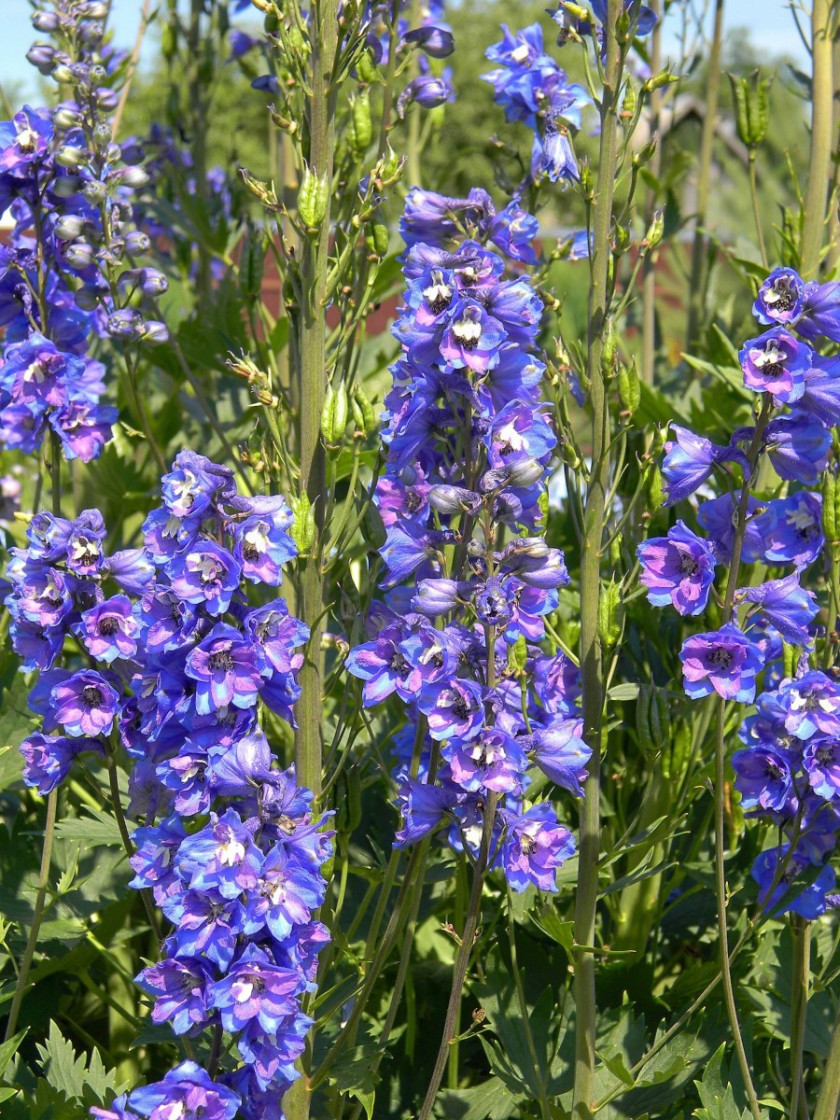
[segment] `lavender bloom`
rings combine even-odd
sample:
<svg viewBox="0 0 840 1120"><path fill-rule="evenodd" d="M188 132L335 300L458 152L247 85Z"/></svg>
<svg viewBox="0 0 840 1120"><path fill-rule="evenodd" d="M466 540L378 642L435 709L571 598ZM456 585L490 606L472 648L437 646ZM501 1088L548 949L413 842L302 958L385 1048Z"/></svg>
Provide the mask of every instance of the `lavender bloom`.
<svg viewBox="0 0 840 1120"><path fill-rule="evenodd" d="M831 433L817 420L805 413L788 417L781 417L771 421L765 430L765 445L774 468L781 478L813 485L826 466L828 452L831 446Z"/></svg>
<svg viewBox="0 0 840 1120"><path fill-rule="evenodd" d="M759 808L765 811L780 811L784 808L793 789L793 780L790 767L784 757L778 752L770 748L752 748L738 751L732 757L732 764L736 774L736 788L740 794L743 809L748 810Z"/></svg>
<svg viewBox="0 0 840 1120"><path fill-rule="evenodd" d="M586 768L592 752L583 739L583 720L578 718L553 720L548 727L534 731L527 741L533 752L535 763L552 781L578 796L583 796L582 782L587 776Z"/></svg>
<svg viewBox="0 0 840 1120"><path fill-rule="evenodd" d="M77 630L91 656L108 664L119 658L132 658L137 650L136 633L139 626L133 612L131 601L124 595L118 595L99 604L82 614Z"/></svg>
<svg viewBox="0 0 840 1120"><path fill-rule="evenodd" d="M840 739L817 737L808 742L804 753L803 766L809 782L816 794L827 800L840 797Z"/></svg>
<svg viewBox="0 0 840 1120"><path fill-rule="evenodd" d="M84 751L96 751L102 754L102 744L97 740L86 738L68 738L63 736L47 735L36 732L28 736L21 744L19 748L24 760L23 779L26 785L36 789L39 794L46 796L65 780L71 769L73 761L78 754Z"/></svg>
<svg viewBox="0 0 840 1120"><path fill-rule="evenodd" d="M432 685L423 690L419 702L420 708L427 717L430 735L437 740L456 738L464 740L476 738L484 723L483 687L478 683L470 680L454 680L448 687L440 688Z"/></svg>
<svg viewBox="0 0 840 1120"><path fill-rule="evenodd" d="M833 738L840 737L840 688L823 672L814 669L793 681L785 682L780 689L781 697L787 708L788 714L785 720L785 729L801 740L807 740L818 734Z"/></svg>
<svg viewBox="0 0 840 1120"><path fill-rule="evenodd" d="M740 589L736 593L736 599L757 604L759 615L778 631L784 640L792 645L809 646L812 640L807 627L818 614L818 605L813 594L800 586L800 577L797 572L782 579L771 580L760 586Z"/></svg>
<svg viewBox="0 0 840 1120"><path fill-rule="evenodd" d="M760 287L752 311L760 323L795 324L803 312L805 286L800 276L792 268L778 268L771 273Z"/></svg>
<svg viewBox="0 0 840 1120"><path fill-rule="evenodd" d="M811 368L814 354L811 348L780 327L776 327L756 338L747 341L739 356L746 386L760 393L769 392L777 402L791 404L800 399L804 393L806 372Z"/></svg>
<svg viewBox="0 0 840 1120"><path fill-rule="evenodd" d="M251 943L225 977L215 983L212 990L212 1005L219 1009L222 1023L226 1030L236 1033L252 1022L259 1024L263 1031L273 1034L280 1030L285 1019L297 1010L295 997L302 989L300 976L296 970L277 967L265 952Z"/></svg>
<svg viewBox="0 0 840 1120"><path fill-rule="evenodd" d="M185 1061L167 1073L162 1081L135 1089L129 1094L128 1103L133 1111L152 1120L166 1120L170 1117L177 1117L181 1120L233 1120L241 1104L240 1096L232 1090L211 1080L206 1072L193 1061Z"/></svg>
<svg viewBox="0 0 840 1120"><path fill-rule="evenodd" d="M442 756L449 764L453 780L457 785L470 792L486 789L501 793L519 792L521 785L521 777L525 762L524 751L513 737L500 730L489 730L466 743L452 742L442 748Z"/></svg>
<svg viewBox="0 0 840 1120"><path fill-rule="evenodd" d="M557 892L556 873L565 861L575 854L576 848L573 836L566 828L558 824L554 810L549 803L540 803L519 816L503 810L502 817L507 829L498 855L512 889L522 892L530 883L545 891Z"/></svg>
<svg viewBox="0 0 840 1120"><path fill-rule="evenodd" d="M217 623L206 637L188 656L185 667L186 674L197 682L196 693L196 711L204 715L231 704L239 708L250 708L255 704L262 683L256 649L238 630L224 623Z"/></svg>
<svg viewBox="0 0 840 1120"><path fill-rule="evenodd" d="M98 672L85 670L74 674L53 688L51 697L57 720L70 736L96 736L109 734L118 711L120 698L117 692Z"/></svg>
<svg viewBox="0 0 840 1120"><path fill-rule="evenodd" d="M141 988L155 997L155 1004L150 1015L154 1023L170 1022L173 1032L179 1035L187 1033L206 1023L211 1015L207 1003L212 974L208 966L199 960L182 961L175 959L166 959L141 971L135 981Z"/></svg>
<svg viewBox="0 0 840 1120"><path fill-rule="evenodd" d="M241 567L226 549L212 541L204 541L197 544L185 553L175 557L171 565L172 588L185 602L204 605L211 614L221 615L229 608L232 597L239 584L241 576Z"/></svg>
<svg viewBox="0 0 840 1120"><path fill-rule="evenodd" d="M648 589L648 600L655 606L672 605L682 615L697 615L706 608L715 574L715 555L707 541L696 535L680 519L668 532L666 537L651 539L637 546L637 555L642 565L641 581Z"/></svg>
<svg viewBox="0 0 840 1120"><path fill-rule="evenodd" d="M672 428L677 438L665 444L666 457L662 465L662 472L667 488L666 505L671 506L688 497L708 480L716 464L733 461L744 462L742 454L730 447L721 447L673 423Z"/></svg>
<svg viewBox="0 0 840 1120"><path fill-rule="evenodd" d="M683 666L686 694L694 700L715 692L726 700L736 700L743 703L751 703L755 696L755 678L763 667L760 651L733 623L728 623L719 630L696 635L685 640L680 655Z"/></svg>

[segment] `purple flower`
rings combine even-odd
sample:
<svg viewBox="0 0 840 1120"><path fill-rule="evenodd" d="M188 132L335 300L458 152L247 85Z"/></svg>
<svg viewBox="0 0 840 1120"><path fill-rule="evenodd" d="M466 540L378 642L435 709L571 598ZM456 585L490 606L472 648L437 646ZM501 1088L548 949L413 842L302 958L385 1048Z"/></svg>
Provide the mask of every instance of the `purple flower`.
<svg viewBox="0 0 840 1120"><path fill-rule="evenodd" d="M84 670L74 674L53 688L51 698L57 720L71 736L96 736L109 734L118 711L120 698L117 692L99 673L89 670Z"/></svg>
<svg viewBox="0 0 840 1120"><path fill-rule="evenodd" d="M19 748L24 760L23 779L26 785L34 788L43 796L47 795L65 780L69 773L74 759L80 752L92 750L102 754L102 745L98 740L83 738L69 738L62 736L46 735L36 732L29 735L21 744Z"/></svg>
<svg viewBox="0 0 840 1120"><path fill-rule="evenodd" d="M780 327L776 327L758 337L747 341L739 356L746 386L760 393L769 392L776 401L790 404L800 399L804 393L806 373L812 365L813 353L811 348Z"/></svg>
<svg viewBox="0 0 840 1120"><path fill-rule="evenodd" d="M415 843L438 827L443 820L446 813L453 808L457 800L457 792L451 787L444 787L422 783L418 781L409 781L402 786L399 792L400 811L402 818L402 824L395 837L395 846L404 847Z"/></svg>
<svg viewBox="0 0 840 1120"><path fill-rule="evenodd" d="M787 708L788 714L785 720L785 729L801 740L807 740L818 734L831 737L840 737L840 687L822 671L816 670L806 673L798 679L784 683L780 689L780 695Z"/></svg>
<svg viewBox="0 0 840 1120"><path fill-rule="evenodd" d="M766 811L780 811L784 808L793 789L793 781L790 767L782 754L770 748L753 748L737 751L732 757L732 765L736 774L736 788L741 796L742 809L747 810L759 808Z"/></svg>
<svg viewBox="0 0 840 1120"><path fill-rule="evenodd" d="M199 645L189 653L185 667L186 674L197 682L195 699L197 712L204 715L232 704L236 707L246 709L254 706L262 683L256 648L240 631L224 623L217 623Z"/></svg>
<svg viewBox="0 0 840 1120"><path fill-rule="evenodd" d="M676 436L676 441L670 441L665 444L666 457L662 465L662 472L667 488L666 505L673 505L694 493L710 476L716 464L735 460L745 462L741 453L729 447L721 447L673 423L671 427Z"/></svg>
<svg viewBox="0 0 840 1120"><path fill-rule="evenodd" d="M243 576L255 583L261 582L271 586L279 586L282 581L282 567L297 555L297 549L291 537L286 530L291 523L292 514L285 505L272 517L256 515L247 518L234 527L234 556L241 566Z"/></svg>
<svg viewBox="0 0 840 1120"><path fill-rule="evenodd" d="M809 741L804 752L803 766L811 786L820 797L829 800L840 796L840 739L818 737Z"/></svg>
<svg viewBox="0 0 840 1120"><path fill-rule="evenodd" d="M521 788L521 775L525 768L525 756L522 746L510 735L500 730L489 730L465 743L461 742L450 743L442 748L442 756L449 764L453 782L471 793L486 788L501 793L518 792Z"/></svg>
<svg viewBox="0 0 840 1120"><path fill-rule="evenodd" d="M581 783L587 776L586 767L591 757L591 750L583 739L583 721L579 718L554 720L547 728L535 730L528 740L536 765L553 781L579 797L584 793Z"/></svg>
<svg viewBox="0 0 840 1120"><path fill-rule="evenodd" d="M765 430L764 443L774 469L782 479L799 481L809 485L815 483L826 466L828 452L831 446L831 431L808 413L790 416L780 417L770 422Z"/></svg>
<svg viewBox="0 0 840 1120"><path fill-rule="evenodd" d="M136 978L136 983L147 992L155 997L155 1004L150 1015L154 1023L169 1022L173 1031L179 1035L193 1031L195 1027L205 1024L211 1016L207 1004L212 975L210 969L200 960L183 961L175 959L166 959L142 970Z"/></svg>
<svg viewBox="0 0 840 1120"><path fill-rule="evenodd" d="M364 707L368 707L380 703L398 689L407 701L412 698L412 690L402 688L410 673L410 666L400 646L404 635L397 626L386 628L375 641L363 644L350 651L345 663L349 672L364 681L363 692Z"/></svg>
<svg viewBox="0 0 840 1120"><path fill-rule="evenodd" d="M419 701L420 708L427 717L430 735L437 740L456 738L463 740L475 738L482 729L484 722L484 690L480 684L471 680L456 680L442 688L432 685L426 687L421 694Z"/></svg>
<svg viewBox="0 0 840 1120"><path fill-rule="evenodd" d="M253 1021L269 1034L278 1032L286 1018L297 1011L295 996L302 991L301 977L296 970L277 967L265 952L254 944L250 944L226 976L213 985L211 1000L213 1006L219 1009L222 1023L226 1030L237 1033Z"/></svg>
<svg viewBox="0 0 840 1120"><path fill-rule="evenodd" d="M117 595L84 612L78 625L77 630L87 650L94 658L109 664L119 658L132 658L137 650L136 634L138 629L137 620L132 612L132 602L124 595Z"/></svg>
<svg viewBox="0 0 840 1120"><path fill-rule="evenodd" d="M779 268L774 270L760 286L756 300L753 306L753 313L760 323L792 324L797 322L803 310L805 287L804 283L796 271L790 268Z"/></svg>
<svg viewBox="0 0 840 1120"><path fill-rule="evenodd" d="M221 615L229 608L232 596L239 586L241 575L240 565L226 549L212 541L203 541L195 544L185 553L175 557L170 566L172 589L186 602L204 605L211 614Z"/></svg>
<svg viewBox="0 0 840 1120"><path fill-rule="evenodd" d="M651 539L637 546L637 555L642 565L641 581L648 589L648 599L654 606L665 606L670 603L682 615L697 615L706 608L715 573L715 555L708 542L694 533L679 519L664 538Z"/></svg>
<svg viewBox="0 0 840 1120"><path fill-rule="evenodd" d="M211 1080L207 1073L193 1061L184 1061L167 1073L162 1081L137 1088L130 1093L128 1100L131 1109L150 1120L172 1120L176 1117L180 1120L233 1120L241 1104L240 1096L232 1090Z"/></svg>
<svg viewBox="0 0 840 1120"><path fill-rule="evenodd" d="M177 859L178 872L193 890L217 889L223 898L235 900L242 892L253 890L257 883L262 857L253 840L252 832L242 822L237 812L230 807L221 818L211 814L211 821L205 828L187 838L181 845Z"/></svg>
<svg viewBox="0 0 840 1120"><path fill-rule="evenodd" d="M758 614L775 628L786 642L793 645L808 646L812 640L807 628L816 616L819 608L813 593L801 587L799 573L794 573L782 579L771 580L760 586L739 589L736 593L736 600L758 604Z"/></svg>
<svg viewBox="0 0 840 1120"><path fill-rule="evenodd" d="M755 696L755 677L764 668L760 651L733 623L728 623L719 630L692 636L685 640L680 655L683 666L686 694L694 700L715 692L724 699L734 699L744 703L751 703Z"/></svg>
<svg viewBox="0 0 840 1120"><path fill-rule="evenodd" d="M506 828L499 855L506 878L515 891L524 891L530 883L542 890L552 892L557 891L556 872L576 851L575 841L569 830L558 824L555 812L550 803L545 802L534 806L519 816L506 810L499 811Z"/></svg>

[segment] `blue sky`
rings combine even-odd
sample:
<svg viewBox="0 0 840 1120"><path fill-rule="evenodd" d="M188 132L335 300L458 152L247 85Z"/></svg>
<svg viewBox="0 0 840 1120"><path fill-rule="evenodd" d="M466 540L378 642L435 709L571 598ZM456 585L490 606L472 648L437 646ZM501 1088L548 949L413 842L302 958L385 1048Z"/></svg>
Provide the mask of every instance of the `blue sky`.
<svg viewBox="0 0 840 1120"><path fill-rule="evenodd" d="M752 42L771 56L786 52L802 66L807 59L796 31L787 0L725 0L725 29L750 26ZM33 97L36 87L37 75L25 60L26 50L36 37L29 20L31 8L27 0L0 0L3 40L2 54L3 58L2 72L4 84L15 82L25 98ZM142 0L112 0L112 25L115 31L115 40L121 47L130 48L135 40ZM147 61L152 57L155 47L155 36L149 35L142 58ZM676 50L674 33L666 26L665 53ZM515 23L516 2L511 0L509 22ZM703 0L692 0L696 8L700 7ZM672 20L669 26L675 29L678 21Z"/></svg>

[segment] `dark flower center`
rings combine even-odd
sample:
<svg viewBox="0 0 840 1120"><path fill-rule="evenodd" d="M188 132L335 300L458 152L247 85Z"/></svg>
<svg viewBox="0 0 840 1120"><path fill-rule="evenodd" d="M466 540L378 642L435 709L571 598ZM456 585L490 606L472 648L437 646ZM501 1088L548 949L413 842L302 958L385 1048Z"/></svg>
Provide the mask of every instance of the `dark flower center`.
<svg viewBox="0 0 840 1120"><path fill-rule="evenodd" d="M79 563L83 566L90 566L94 564L98 558L98 552L87 550L79 556Z"/></svg>
<svg viewBox="0 0 840 1120"><path fill-rule="evenodd" d="M781 311L788 311L795 305L795 296L789 284L788 278L779 278L774 282L773 291L775 298L774 303L776 308Z"/></svg>
<svg viewBox="0 0 840 1120"><path fill-rule="evenodd" d="M532 854L537 848L536 842L529 836L527 834L520 836L520 849L523 854L527 856Z"/></svg>
<svg viewBox="0 0 840 1120"><path fill-rule="evenodd" d="M822 765L830 764L834 759L834 748L829 745L825 745L818 748L815 753L816 760Z"/></svg>
<svg viewBox="0 0 840 1120"><path fill-rule="evenodd" d="M88 708L98 708L102 706L104 698L100 689L95 686L86 686L82 692L82 700Z"/></svg>
<svg viewBox="0 0 840 1120"><path fill-rule="evenodd" d="M405 501L408 512L412 513L417 511L422 506L422 498L413 488L406 491L406 497Z"/></svg>
<svg viewBox="0 0 840 1120"><path fill-rule="evenodd" d="M257 559L259 555L259 551L255 545L249 542L245 544L242 550L243 558L248 561L253 561Z"/></svg>
<svg viewBox="0 0 840 1120"><path fill-rule="evenodd" d="M765 776L770 779L776 781L782 778L783 773L780 767L775 762L767 761L765 768Z"/></svg>
<svg viewBox="0 0 840 1120"><path fill-rule="evenodd" d="M697 573L699 566L696 560L687 551L680 554L679 567L679 571L681 575L691 576Z"/></svg>
<svg viewBox="0 0 840 1120"><path fill-rule="evenodd" d="M708 660L711 665L722 669L726 669L730 667L733 661L734 656L732 651L726 648L718 647L709 654Z"/></svg>
<svg viewBox="0 0 840 1120"><path fill-rule="evenodd" d="M222 670L227 672L234 667L234 660L232 654L227 650L221 650L210 655L208 659L208 665L211 670Z"/></svg>
<svg viewBox="0 0 840 1120"><path fill-rule="evenodd" d="M464 698L459 696L452 705L452 711L454 716L461 720L466 719L470 713L470 706Z"/></svg>
<svg viewBox="0 0 840 1120"><path fill-rule="evenodd" d="M389 666L390 670L401 677L405 677L409 671L409 666L403 654L396 649L392 654L390 659Z"/></svg>
<svg viewBox="0 0 840 1120"><path fill-rule="evenodd" d="M119 628L119 624L115 618L109 616L101 619L98 625L98 630L99 634L106 637L111 636L117 632Z"/></svg>

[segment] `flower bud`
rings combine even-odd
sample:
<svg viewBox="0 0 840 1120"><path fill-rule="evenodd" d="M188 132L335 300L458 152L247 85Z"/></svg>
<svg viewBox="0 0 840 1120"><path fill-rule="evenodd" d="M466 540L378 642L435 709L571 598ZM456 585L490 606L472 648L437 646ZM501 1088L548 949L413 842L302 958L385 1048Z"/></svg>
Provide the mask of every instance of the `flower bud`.
<svg viewBox="0 0 840 1120"><path fill-rule="evenodd" d="M80 113L67 107L61 107L56 110L53 119L55 125L58 129L67 130L79 126L82 119Z"/></svg>
<svg viewBox="0 0 840 1120"><path fill-rule="evenodd" d="M94 258L94 247L85 241L77 240L65 248L63 255L64 259L71 268L80 270L89 266L92 262Z"/></svg>
<svg viewBox="0 0 840 1120"><path fill-rule="evenodd" d="M31 17L32 26L38 31L45 34L52 34L58 29L59 23L57 15L51 12L37 11Z"/></svg>
<svg viewBox="0 0 840 1120"><path fill-rule="evenodd" d="M63 63L60 63L51 69L51 76L58 82L64 84L72 83L74 79L74 75L70 67Z"/></svg>
<svg viewBox="0 0 840 1120"><path fill-rule="evenodd" d="M635 365L635 361L631 361L630 365L621 364L618 374L618 384L619 398L622 408L631 415L635 412L641 401L641 388L639 376Z"/></svg>
<svg viewBox="0 0 840 1120"><path fill-rule="evenodd" d="M479 494L459 486L441 484L434 486L430 489L428 497L429 503L435 510L446 515L460 514L464 512L475 513L481 507L482 499Z"/></svg>
<svg viewBox="0 0 840 1120"><path fill-rule="evenodd" d="M516 488L527 487L533 485L542 479L544 473L544 469L537 459L529 456L511 464L507 469L507 484Z"/></svg>
<svg viewBox="0 0 840 1120"><path fill-rule="evenodd" d="M139 340L151 344L161 344L169 340L169 331L165 323L159 321L149 320L144 323L138 335Z"/></svg>
<svg viewBox="0 0 840 1120"><path fill-rule="evenodd" d="M611 580L607 585L602 585L598 606L598 634L602 646L609 649L616 645L621 635L621 619L620 615L621 605L620 589L617 583Z"/></svg>
<svg viewBox="0 0 840 1120"><path fill-rule="evenodd" d="M82 216L74 214L65 214L60 217L55 226L55 233L59 240L73 240L81 234L85 226L85 220Z"/></svg>
<svg viewBox="0 0 840 1120"><path fill-rule="evenodd" d="M113 174L119 177L121 182L126 186L133 189L139 188L144 186L149 182L150 178L148 174L143 168L136 166L128 166L109 174L108 179Z"/></svg>
<svg viewBox="0 0 840 1120"><path fill-rule="evenodd" d="M459 602L462 585L454 580L446 578L421 579L418 584L418 593L412 598L411 605L413 610L430 618L436 617L455 609Z"/></svg>
<svg viewBox="0 0 840 1120"><path fill-rule="evenodd" d="M298 197L298 213L306 229L311 233L318 233L326 215L329 198L329 191L330 187L326 177L316 175L308 166L305 171Z"/></svg>
<svg viewBox="0 0 840 1120"><path fill-rule="evenodd" d="M294 518L290 533L301 557L307 557L315 541L316 535L315 512L305 492L298 497L290 497L290 504Z"/></svg>
<svg viewBox="0 0 840 1120"><path fill-rule="evenodd" d="M390 143L386 154L377 166L377 176L385 187L391 186L397 182L402 178L403 171L405 164L405 157L397 155L390 146Z"/></svg>
<svg viewBox="0 0 840 1120"><path fill-rule="evenodd" d="M81 149L68 145L63 145L56 153L55 160L58 165L65 168L74 169L84 165L87 161L87 153Z"/></svg>
<svg viewBox="0 0 840 1120"><path fill-rule="evenodd" d="M150 247L151 242L147 234L140 231L130 231L125 238L125 248L128 253L137 254L146 252Z"/></svg>

